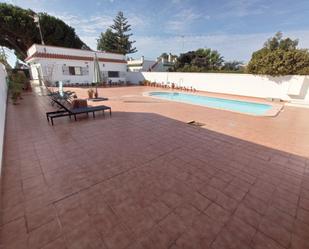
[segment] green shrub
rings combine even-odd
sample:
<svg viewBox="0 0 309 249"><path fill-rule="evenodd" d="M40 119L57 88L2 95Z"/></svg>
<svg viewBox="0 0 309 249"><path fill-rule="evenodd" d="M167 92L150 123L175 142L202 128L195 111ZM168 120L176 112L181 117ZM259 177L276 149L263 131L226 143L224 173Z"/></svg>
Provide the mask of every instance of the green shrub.
<svg viewBox="0 0 309 249"><path fill-rule="evenodd" d="M22 72L18 72L16 73L12 73L9 78L9 88L11 96L12 99L14 104L17 104L17 101L20 97L21 99L21 94L25 85L27 84L28 80L24 73Z"/></svg>
<svg viewBox="0 0 309 249"><path fill-rule="evenodd" d="M305 75L309 74L309 54L307 50L303 49L297 49L298 40L291 40L290 38L282 39L282 33L277 33L274 37L270 39L265 43L263 48L253 53L252 57L247 67L247 72L255 74L262 74L274 76L293 75Z"/></svg>

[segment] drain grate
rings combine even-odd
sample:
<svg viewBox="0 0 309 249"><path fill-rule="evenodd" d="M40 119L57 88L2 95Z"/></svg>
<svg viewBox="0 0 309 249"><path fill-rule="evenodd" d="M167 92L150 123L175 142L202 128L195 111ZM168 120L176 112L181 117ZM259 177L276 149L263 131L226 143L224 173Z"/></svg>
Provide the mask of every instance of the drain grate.
<svg viewBox="0 0 309 249"><path fill-rule="evenodd" d="M206 125L203 123L198 122L194 120L190 121L187 122L187 124L194 126L196 126L201 127Z"/></svg>

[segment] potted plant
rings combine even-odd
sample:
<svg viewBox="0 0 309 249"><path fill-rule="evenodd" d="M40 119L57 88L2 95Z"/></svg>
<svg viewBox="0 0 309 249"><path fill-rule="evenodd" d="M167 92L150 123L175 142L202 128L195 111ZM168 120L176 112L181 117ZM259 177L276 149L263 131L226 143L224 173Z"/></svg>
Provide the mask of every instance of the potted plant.
<svg viewBox="0 0 309 249"><path fill-rule="evenodd" d="M17 103L18 99L22 99L21 96L21 94L26 83L27 83L27 79L24 73L22 72L18 72L16 73L12 73L9 79L9 88L13 102L14 105L19 104Z"/></svg>
<svg viewBox="0 0 309 249"><path fill-rule="evenodd" d="M11 97L13 101L14 106L15 105L18 104L18 99L21 99L22 88L23 87L19 85L21 84L17 84L12 88L11 89Z"/></svg>
<svg viewBox="0 0 309 249"><path fill-rule="evenodd" d="M89 90L88 88L88 95L89 99L92 99L94 95L94 91L91 87Z"/></svg>
<svg viewBox="0 0 309 249"><path fill-rule="evenodd" d="M151 83L147 80L145 80L141 83L145 86L149 86L150 84Z"/></svg>

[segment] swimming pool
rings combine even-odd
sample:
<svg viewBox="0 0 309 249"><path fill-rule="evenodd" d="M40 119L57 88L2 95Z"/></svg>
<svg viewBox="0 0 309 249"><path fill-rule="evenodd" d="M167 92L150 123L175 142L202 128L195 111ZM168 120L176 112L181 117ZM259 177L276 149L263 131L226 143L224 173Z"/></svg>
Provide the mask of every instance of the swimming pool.
<svg viewBox="0 0 309 249"><path fill-rule="evenodd" d="M210 107L217 108L234 111L254 115L265 115L267 111L269 111L272 107L271 105L259 103L243 101L226 99L221 98L209 97L200 95L196 95L184 93L172 92L149 92L149 96L175 101L182 102Z"/></svg>

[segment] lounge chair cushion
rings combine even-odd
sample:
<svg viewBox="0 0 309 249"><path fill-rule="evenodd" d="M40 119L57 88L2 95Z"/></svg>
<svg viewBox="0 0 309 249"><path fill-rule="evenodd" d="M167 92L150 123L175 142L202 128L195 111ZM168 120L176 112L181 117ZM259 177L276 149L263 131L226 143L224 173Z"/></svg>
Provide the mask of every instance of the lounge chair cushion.
<svg viewBox="0 0 309 249"><path fill-rule="evenodd" d="M71 104L73 110L74 109L81 108L81 107L85 107L89 106L87 104L87 100L83 99L74 99Z"/></svg>

